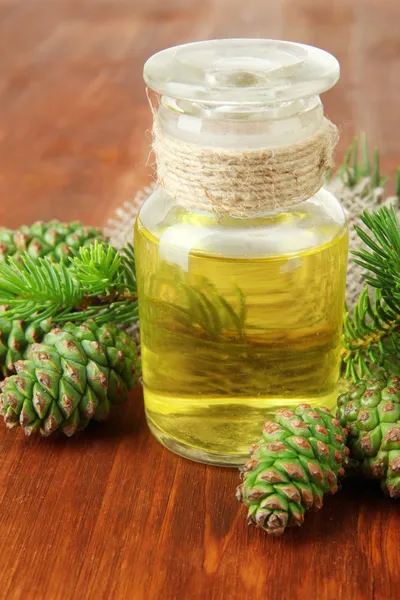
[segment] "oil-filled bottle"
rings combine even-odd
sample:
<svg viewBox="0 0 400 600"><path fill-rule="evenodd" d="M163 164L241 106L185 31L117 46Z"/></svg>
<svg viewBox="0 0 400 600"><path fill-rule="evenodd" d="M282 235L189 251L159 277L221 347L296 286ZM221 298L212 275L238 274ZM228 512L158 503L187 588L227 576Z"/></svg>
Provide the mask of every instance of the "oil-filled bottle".
<svg viewBox="0 0 400 600"><path fill-rule="evenodd" d="M218 464L239 464L245 460L249 444L259 437L260 426L280 408L302 403L333 408L339 374L342 325L348 245L346 220L339 202L322 187L337 137L336 128L325 118L319 95L338 80L339 68L336 59L324 51L307 46L271 40L218 40L185 45L159 52L144 65L154 117L154 141L159 185L140 210L135 229L135 239L146 416L152 433L165 447L194 460Z"/></svg>

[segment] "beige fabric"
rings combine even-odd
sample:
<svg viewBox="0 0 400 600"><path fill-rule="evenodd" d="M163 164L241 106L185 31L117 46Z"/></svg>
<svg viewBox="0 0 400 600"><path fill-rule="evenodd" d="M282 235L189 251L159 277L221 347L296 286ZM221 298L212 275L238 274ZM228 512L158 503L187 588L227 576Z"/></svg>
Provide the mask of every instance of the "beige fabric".
<svg viewBox="0 0 400 600"><path fill-rule="evenodd" d="M349 223L350 243L350 251L359 250L365 246L356 232L355 225L364 228L360 216L364 210L377 210L380 206L393 204L399 211L399 198L395 197L383 198L383 188L375 188L370 177L365 177L355 187L351 187L340 178L334 177L325 183L325 187L339 199L346 212ZM106 233L117 248L121 248L132 241L133 228L139 208L155 189L155 184L141 191L130 201L127 201L118 209L114 218L110 219L106 227ZM347 281L347 301L349 309L353 307L365 285L365 281L363 277L363 269L355 263L353 256L350 252Z"/></svg>
<svg viewBox="0 0 400 600"><path fill-rule="evenodd" d="M352 309L359 297L366 284L364 277L366 271L359 265L355 261L352 252L360 250L366 247L364 243L358 235L356 229L356 225L365 231L366 227L362 221L360 216L366 209L370 212L378 210L380 207L394 205L397 211L399 210L399 198L393 196L384 198L384 187L376 187L369 176L360 180L356 185L352 187L345 181L338 177L331 179L325 186L335 197L339 199L346 213L349 229L349 242L350 250L347 275L346 297L348 308Z"/></svg>
<svg viewBox="0 0 400 600"><path fill-rule="evenodd" d="M323 185L326 171L333 166L332 153L338 139L337 128L325 117L322 126L315 135L303 141L284 147L271 149L239 150L201 146L185 142L164 134L156 118L155 120L153 145L156 155L158 181L161 186L181 204L187 207L208 210L237 217L255 215L278 208L283 208L305 200L315 194Z"/></svg>

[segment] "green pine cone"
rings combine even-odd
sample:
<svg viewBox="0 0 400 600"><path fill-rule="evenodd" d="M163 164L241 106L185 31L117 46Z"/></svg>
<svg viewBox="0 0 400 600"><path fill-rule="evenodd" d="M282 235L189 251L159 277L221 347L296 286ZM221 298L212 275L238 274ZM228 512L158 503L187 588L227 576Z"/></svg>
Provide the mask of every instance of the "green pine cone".
<svg viewBox="0 0 400 600"><path fill-rule="evenodd" d="M263 438L250 448L250 459L242 470L244 480L237 490L237 498L248 507L248 522L262 528L273 536L281 535L286 527L302 525L306 510L318 510L322 507L324 494L337 492L338 486L338 477L344 474L343 466L347 460L348 450L345 445L346 432L326 408L313 409L308 404L301 404L294 410L282 409L278 411L274 422L266 422L262 430Z"/></svg>
<svg viewBox="0 0 400 600"><path fill-rule="evenodd" d="M34 343L40 343L45 335L51 328L49 320L39 324L26 324L20 320L10 320L4 317L0 317L0 378L6 377L16 372L13 364L25 357L25 354L29 346Z"/></svg>
<svg viewBox="0 0 400 600"><path fill-rule="evenodd" d="M382 376L368 381L360 380L349 392L340 395L337 402L338 406L337 417L342 425L349 429L348 445L351 453L351 466L367 477L380 480L383 490L393 498L400 498L400 377L390 375L386 377Z"/></svg>
<svg viewBox="0 0 400 600"><path fill-rule="evenodd" d="M62 257L70 255L72 250L77 250L81 247L90 244L95 240L106 241L101 230L91 227L87 227L78 222L62 223L56 220L48 222L37 222L29 226L22 226L19 230L15 231L3 228L0 228L0 261L10 257L18 259L22 252L26 252L33 257L46 257L55 262L59 262Z"/></svg>
<svg viewBox="0 0 400 600"><path fill-rule="evenodd" d="M134 386L137 374L136 349L135 344L124 332L111 325L98 326L90 320L86 325L67 324L63 329L52 329L44 338L42 344L33 344L29 349L27 359L15 363L17 374L9 377L1 385L0 408L6 424L10 428L20 425L24 428L26 436L39 429L43 436L49 436L60 428L66 435L71 436L78 430L84 429L91 419L102 420L107 418L112 405L124 402L128 391Z"/></svg>

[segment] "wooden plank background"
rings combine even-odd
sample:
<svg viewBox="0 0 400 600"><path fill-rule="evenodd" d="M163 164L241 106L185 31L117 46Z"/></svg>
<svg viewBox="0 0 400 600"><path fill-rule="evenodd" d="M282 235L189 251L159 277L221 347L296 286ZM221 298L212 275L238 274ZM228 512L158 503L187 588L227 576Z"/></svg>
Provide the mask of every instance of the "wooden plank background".
<svg viewBox="0 0 400 600"><path fill-rule="evenodd" d="M233 494L239 478L235 470L207 467L185 461L163 450L149 435L144 419L141 395L138 389L126 407L115 413L109 424L94 425L76 439L25 440L20 432L0 430L0 597L10 599L239 599L389 600L399 597L399 505L383 497L378 488L348 483L340 495L327 500L325 510L307 517L305 526L276 541L248 527ZM152 170L148 168L150 115L142 81L142 64L152 53L164 47L193 40L220 37L279 37L321 46L335 54L343 65L341 83L323 97L328 116L341 127L340 159L352 136L362 130L380 147L383 170L392 176L400 160L400 43L399 39L400 6L398 0L117 0L0 0L0 225L16 227L40 218L80 219L91 224L103 224L114 209L150 180Z"/></svg>

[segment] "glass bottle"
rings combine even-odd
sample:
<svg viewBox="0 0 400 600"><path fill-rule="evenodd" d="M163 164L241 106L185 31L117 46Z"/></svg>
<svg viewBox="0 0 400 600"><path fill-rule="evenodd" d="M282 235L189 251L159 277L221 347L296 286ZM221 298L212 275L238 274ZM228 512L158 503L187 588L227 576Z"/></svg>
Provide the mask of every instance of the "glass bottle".
<svg viewBox="0 0 400 600"><path fill-rule="evenodd" d="M348 244L346 220L339 202L322 187L305 198L293 198L283 206L246 212L220 211L214 202L197 204L186 170L202 190L202 169L181 151L181 147L206 152L215 150L245 152L261 149L304 148L325 122L319 94L333 86L339 76L339 66L334 56L313 47L272 40L217 40L183 45L160 52L149 59L144 70L156 124L164 139L155 143L156 155L166 138L173 143L178 158L160 164L159 185L140 210L135 229L135 237L143 367L145 407L149 427L157 439L170 450L194 460L221 465L237 465L245 461L250 443L259 438L261 424L280 408L305 403L334 408L339 369ZM252 172L238 187L251 198ZM216 187L206 198L216 193L224 168L216 165ZM171 166L175 179L174 189L164 183L171 180ZM192 200L186 202L185 189ZM291 177L290 164L285 175Z"/></svg>

